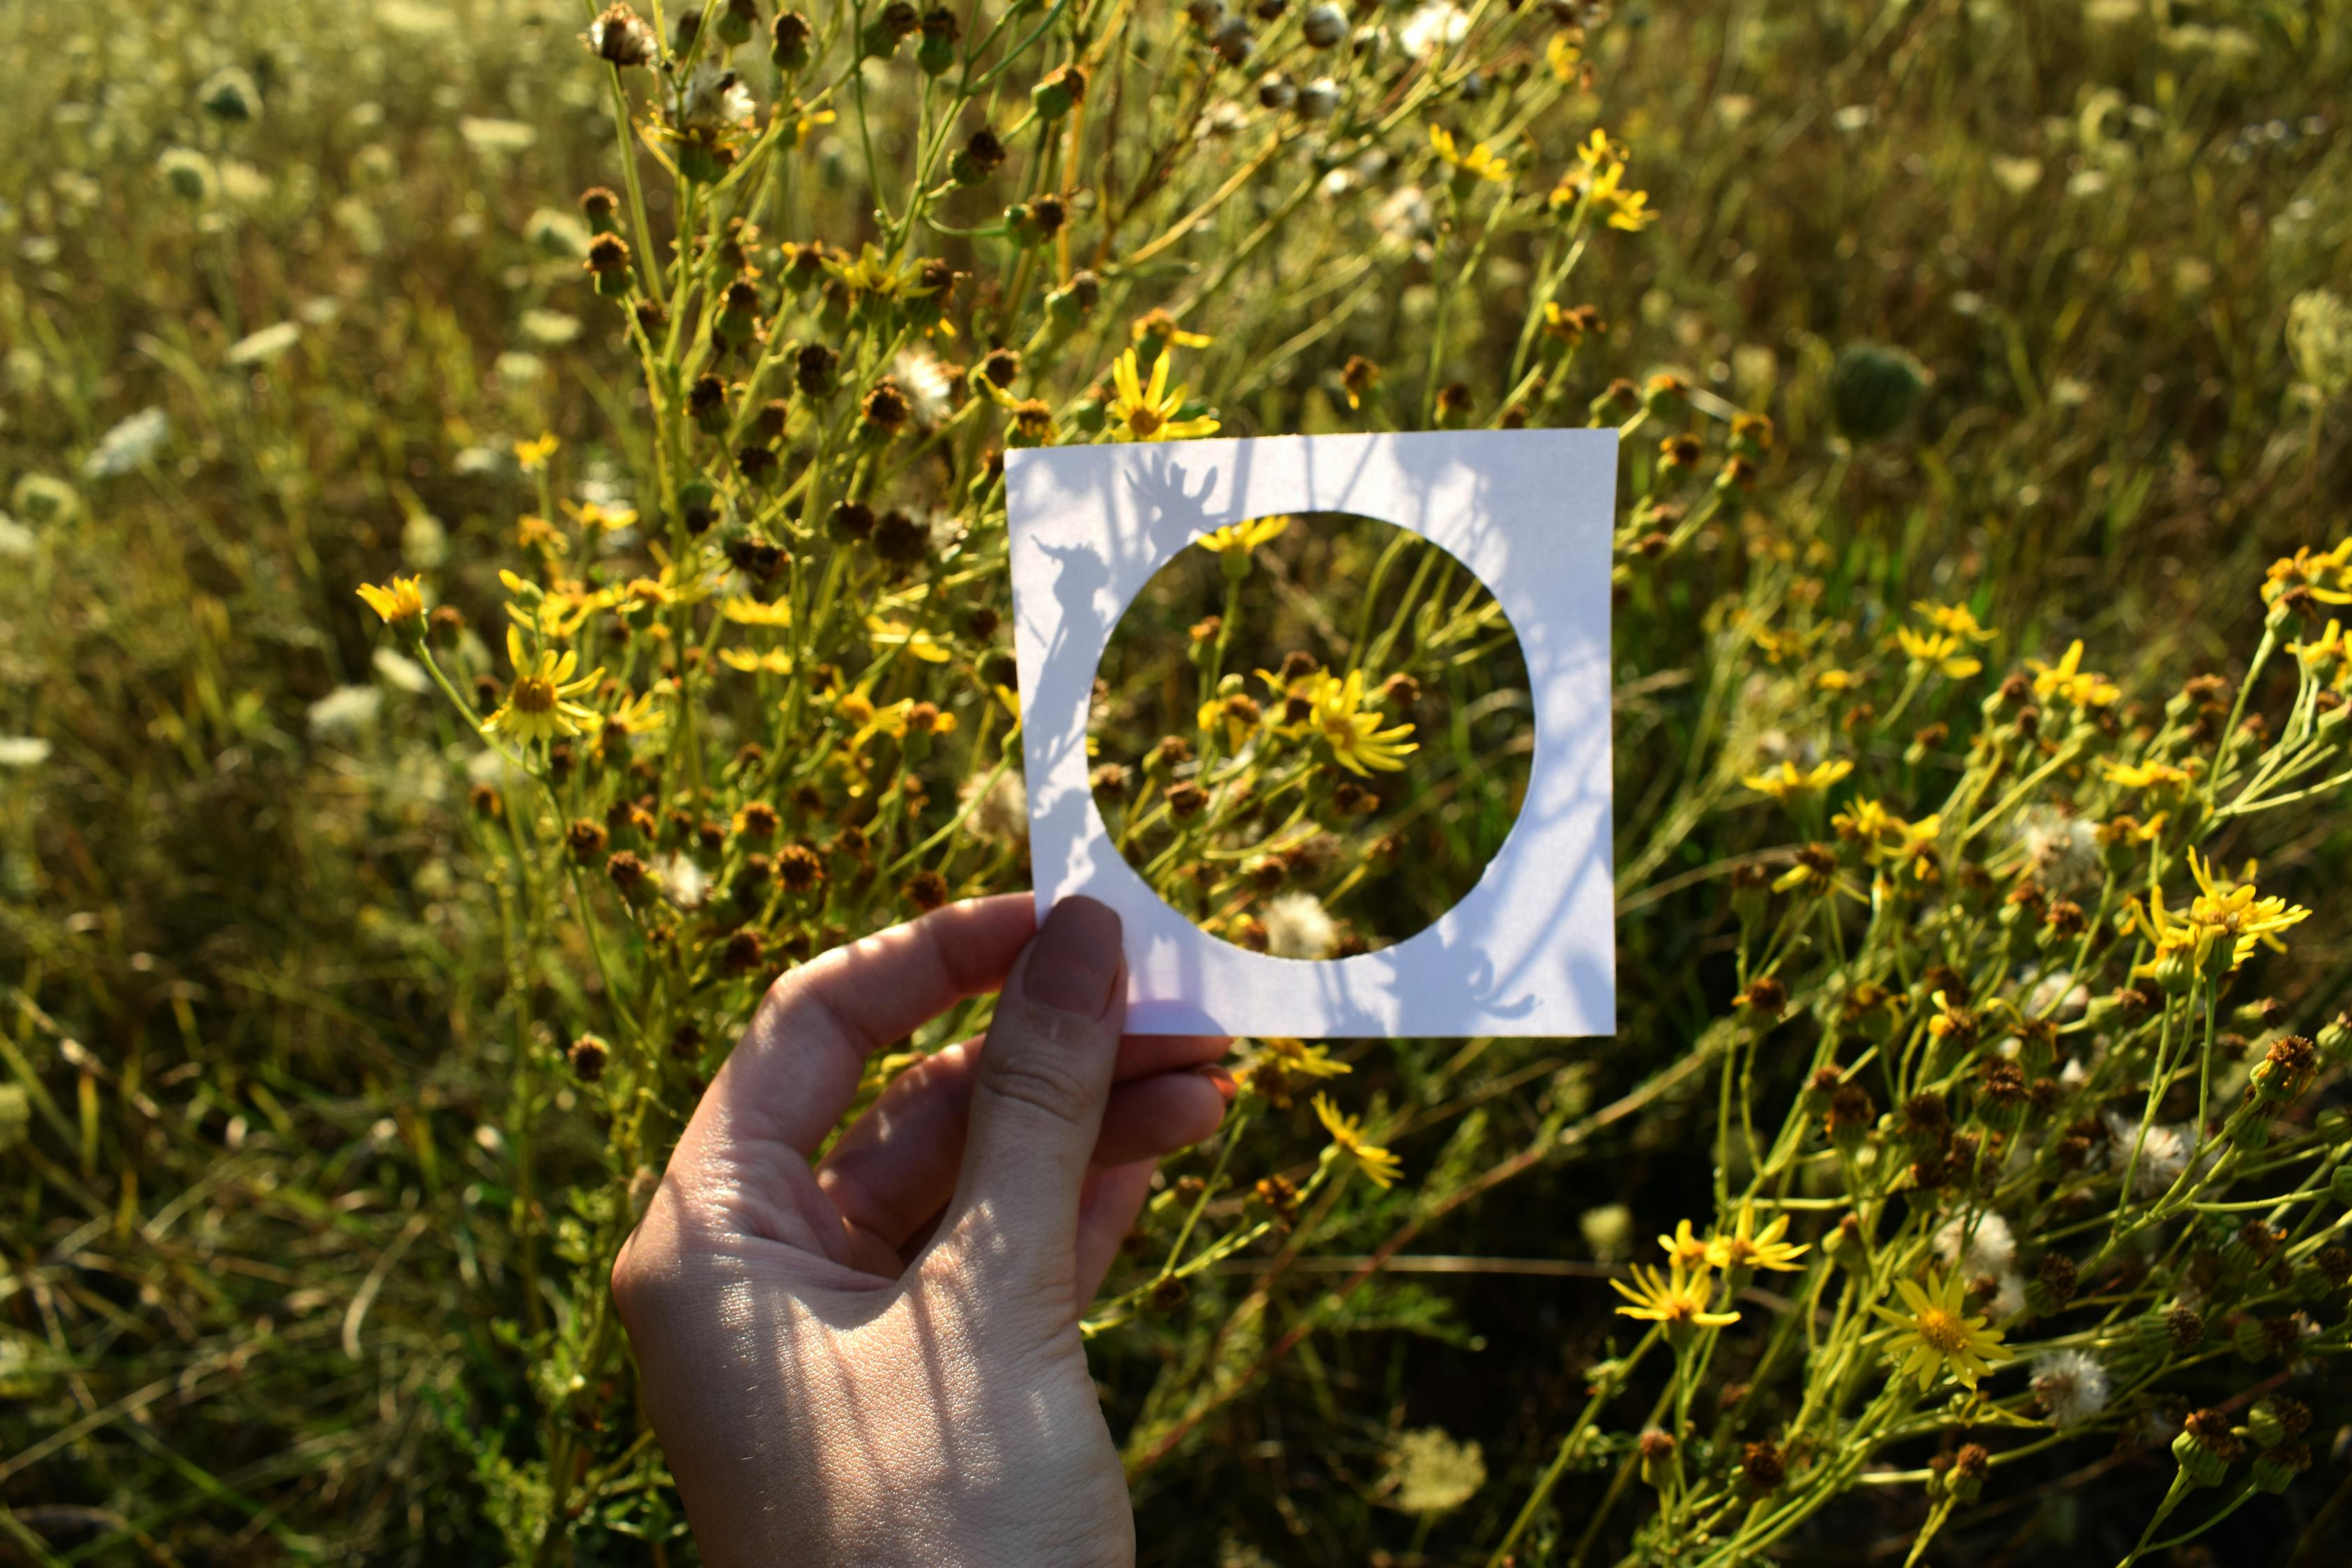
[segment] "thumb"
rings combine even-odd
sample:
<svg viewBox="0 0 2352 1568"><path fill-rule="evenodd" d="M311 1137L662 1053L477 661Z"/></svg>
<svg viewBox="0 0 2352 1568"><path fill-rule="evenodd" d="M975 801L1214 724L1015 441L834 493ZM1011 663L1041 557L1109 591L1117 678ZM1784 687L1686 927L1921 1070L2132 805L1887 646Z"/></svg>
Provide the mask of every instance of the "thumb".
<svg viewBox="0 0 2352 1568"><path fill-rule="evenodd" d="M989 1278L1015 1295L1034 1294L1064 1307L1076 1303L1075 1258L1081 1193L1110 1089L1125 1011L1126 973L1118 914L1095 900L1073 897L1055 905L1007 980L979 1057L963 1165L939 1236L962 1269Z"/></svg>

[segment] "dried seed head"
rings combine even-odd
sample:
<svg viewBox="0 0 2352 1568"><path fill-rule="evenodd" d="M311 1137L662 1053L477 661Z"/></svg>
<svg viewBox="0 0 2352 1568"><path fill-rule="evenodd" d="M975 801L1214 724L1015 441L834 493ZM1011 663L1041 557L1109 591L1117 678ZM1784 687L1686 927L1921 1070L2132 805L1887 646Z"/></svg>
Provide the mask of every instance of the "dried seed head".
<svg viewBox="0 0 2352 1568"><path fill-rule="evenodd" d="M592 52L618 68L649 66L658 54L658 40L651 26L627 5L615 3L607 6L592 24L584 38Z"/></svg>
<svg viewBox="0 0 2352 1568"><path fill-rule="evenodd" d="M729 938L722 953L722 963L729 972L740 973L758 969L765 959L764 942L759 931L747 927L734 931Z"/></svg>
<svg viewBox="0 0 2352 1568"><path fill-rule="evenodd" d="M633 900L646 886L647 871L645 862L632 851L624 850L614 853L608 859L605 868L606 875L625 900Z"/></svg>
<svg viewBox="0 0 2352 1568"><path fill-rule="evenodd" d="M565 833L566 847L574 862L585 864L604 851L608 839L607 830L601 823L585 817L573 820Z"/></svg>
<svg viewBox="0 0 2352 1568"><path fill-rule="evenodd" d="M980 374L988 383L1000 389L1008 389L1020 374L1022 359L1016 351L1002 346L989 351L982 359L979 365Z"/></svg>
<svg viewBox="0 0 2352 1568"><path fill-rule="evenodd" d="M1784 1453L1770 1442L1748 1442L1743 1446L1739 1463L1743 1477L1750 1488L1759 1493L1777 1490L1786 1479L1786 1462Z"/></svg>
<svg viewBox="0 0 2352 1568"><path fill-rule="evenodd" d="M824 345L812 342L802 347L795 355L795 384L803 395L812 398L821 398L830 395L835 389L839 360L838 353Z"/></svg>
<svg viewBox="0 0 2352 1568"><path fill-rule="evenodd" d="M593 1034L583 1034L572 1042L566 1052L568 1061L574 1074L584 1082L595 1082L603 1077L609 1061L609 1048L604 1041Z"/></svg>
<svg viewBox="0 0 2352 1568"><path fill-rule="evenodd" d="M1777 1019L1785 1009L1788 994L1786 984L1772 975L1759 975L1735 999L1736 1004L1744 1007L1755 1017L1760 1020Z"/></svg>
<svg viewBox="0 0 2352 1568"><path fill-rule="evenodd" d="M974 131L951 160L950 174L958 184L969 186L982 184L1003 163L1007 154L1002 141L991 128L983 125Z"/></svg>
<svg viewBox="0 0 2352 1568"><path fill-rule="evenodd" d="M928 912L944 905L949 899L950 889L945 878L934 869L918 873L908 880L902 890L907 901L919 911Z"/></svg>
<svg viewBox="0 0 2352 1568"><path fill-rule="evenodd" d="M1335 47L1346 38L1349 29L1345 13L1336 5L1324 3L1316 5L1307 10L1301 21L1301 35L1311 47L1320 49Z"/></svg>
<svg viewBox="0 0 2352 1568"><path fill-rule="evenodd" d="M903 511L895 509L881 517L873 526L871 542L877 554L886 562L903 566L920 563L930 554L931 536L929 529Z"/></svg>
<svg viewBox="0 0 2352 1568"><path fill-rule="evenodd" d="M808 19L797 11L781 10L774 18L771 29L771 58L781 72L790 75L806 68L811 57L812 26Z"/></svg>
<svg viewBox="0 0 2352 1568"><path fill-rule="evenodd" d="M861 417L867 427L884 435L894 435L905 426L911 415L911 407L905 394L893 380L886 377L868 391L861 404Z"/></svg>
<svg viewBox="0 0 2352 1568"><path fill-rule="evenodd" d="M1208 795L1199 785L1190 781L1181 781L1169 786L1165 793L1166 801L1171 815L1180 819L1187 819L1198 816L1208 805Z"/></svg>

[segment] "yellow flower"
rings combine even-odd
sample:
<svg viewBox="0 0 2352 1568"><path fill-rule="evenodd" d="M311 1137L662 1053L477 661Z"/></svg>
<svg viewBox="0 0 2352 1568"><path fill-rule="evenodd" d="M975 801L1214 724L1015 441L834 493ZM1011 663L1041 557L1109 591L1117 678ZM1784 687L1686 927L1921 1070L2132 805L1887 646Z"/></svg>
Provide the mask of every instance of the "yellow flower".
<svg viewBox="0 0 2352 1568"><path fill-rule="evenodd" d="M2158 959L2133 971L2151 970L2167 956L2185 953L2196 972L2235 971L2261 944L2284 951L2277 933L2307 920L2313 911L2277 896L2261 896L2252 884L2251 863L2243 879L2227 887L2213 876L2210 865L2192 849L2188 852L2189 864L2200 889L2179 920L2165 909L2161 889L2152 889L2146 910L2137 913L2138 923L2158 947Z"/></svg>
<svg viewBox="0 0 2352 1568"><path fill-rule="evenodd" d="M1545 55L1547 63L1556 79L1562 83L1572 83L1581 76L1584 55L1581 34L1573 30L1564 29L1555 32L1547 45Z"/></svg>
<svg viewBox="0 0 2352 1568"><path fill-rule="evenodd" d="M1262 710L1255 700L1237 691L1227 696L1213 698L1200 706L1197 714L1198 726L1204 731L1213 733L1222 724L1227 750L1237 752L1262 718Z"/></svg>
<svg viewBox="0 0 2352 1568"><path fill-rule="evenodd" d="M1759 1231L1756 1229L1753 1204L1743 1200L1739 1207L1735 1226L1730 1235L1718 1234L1706 1244L1707 1262L1728 1274L1742 1269L1792 1271L1798 1267L1795 1260L1808 1249L1806 1245L1784 1241L1790 1219L1785 1212L1778 1215Z"/></svg>
<svg viewBox="0 0 2352 1568"><path fill-rule="evenodd" d="M1292 520L1286 516L1273 516L1255 519L1214 530L1194 542L1200 548L1220 554L1236 549L1247 551L1272 541L1286 531Z"/></svg>
<svg viewBox="0 0 2352 1568"><path fill-rule="evenodd" d="M2348 646L2339 622L2331 616L2321 637L2315 642L2290 642L2287 648L2304 663L2324 672L2329 666L2352 657L2352 646Z"/></svg>
<svg viewBox="0 0 2352 1568"><path fill-rule="evenodd" d="M2347 539L2326 552L2316 552L2308 547L2299 548L2293 556L2280 558L2268 569L2261 595L2263 603L2268 605L2288 592L2305 589L2317 601L2335 605L2352 604L2352 539Z"/></svg>
<svg viewBox="0 0 2352 1568"><path fill-rule="evenodd" d="M1318 1093L1312 1101L1317 1116L1332 1139L1331 1149L1353 1160L1370 1182L1383 1189L1391 1186L1402 1171L1401 1161L1386 1149L1369 1143L1362 1135L1360 1119L1341 1114L1326 1095Z"/></svg>
<svg viewBox="0 0 2352 1568"><path fill-rule="evenodd" d="M1962 1281L1957 1272L1939 1280L1931 1273L1925 1287L1908 1279L1895 1281L1906 1311L1874 1303L1872 1310L1892 1326L1872 1337L1887 1339L1899 1363L1898 1377L1916 1377L1923 1394L1948 1371L1971 1391L1995 1363L2013 1359L2013 1352L2000 1343L2002 1332L1988 1326L1985 1319L1967 1314Z"/></svg>
<svg viewBox="0 0 2352 1568"><path fill-rule="evenodd" d="M1404 768L1403 756L1419 749L1417 743L1405 742L1415 727L1409 722L1383 729L1380 712L1364 708L1364 674L1360 668L1342 680L1319 670L1307 679L1311 689L1305 694L1312 708L1307 721L1277 731L1288 740L1318 736L1329 745L1335 762L1359 776L1369 776L1370 771L1396 772Z"/></svg>
<svg viewBox="0 0 2352 1568"><path fill-rule="evenodd" d="M2136 764L2126 764L2104 760L2102 765L2108 781L2123 787L2149 790L2186 788L2193 783L2200 760L2192 758L2186 768L2155 761Z"/></svg>
<svg viewBox="0 0 2352 1568"><path fill-rule="evenodd" d="M518 519L516 532L518 545L523 548L537 548L558 555L569 553L569 543L548 519L533 514L525 514Z"/></svg>
<svg viewBox="0 0 2352 1568"><path fill-rule="evenodd" d="M1821 763L1809 771L1800 772L1791 761L1783 760L1776 771L1744 777L1742 783L1749 789L1785 803L1801 795L1823 793L1849 775L1854 770L1852 761L1840 759Z"/></svg>
<svg viewBox="0 0 2352 1568"><path fill-rule="evenodd" d="M515 441L512 451L524 472L535 472L543 468L560 446L558 438L551 433L544 433L536 438Z"/></svg>
<svg viewBox="0 0 2352 1568"><path fill-rule="evenodd" d="M1287 1074L1310 1078L1326 1079L1349 1074L1351 1067L1330 1057L1327 1047L1294 1037L1269 1037L1262 1039L1252 1059L1252 1066L1271 1068Z"/></svg>
<svg viewBox="0 0 2352 1568"><path fill-rule="evenodd" d="M1612 181L1612 187L1602 195L1612 209L1607 223L1610 227L1629 232L1638 232L1653 224L1660 215L1654 209L1647 207L1647 191L1624 191L1616 189Z"/></svg>
<svg viewBox="0 0 2352 1568"><path fill-rule="evenodd" d="M1167 310L1155 309L1131 322L1130 342L1139 345L1149 341L1185 347L1208 347L1215 341L1211 335L1181 329Z"/></svg>
<svg viewBox="0 0 2352 1568"><path fill-rule="evenodd" d="M1846 809L1832 816L1832 827L1841 838L1864 845L1865 854L1875 862L1887 851L1891 840L1898 844L1907 835L1908 826L1904 819L1885 809L1880 800L1856 797L1849 802Z"/></svg>
<svg viewBox="0 0 2352 1568"><path fill-rule="evenodd" d="M1662 1235L1657 1237L1658 1244L1667 1254L1670 1267L1678 1272L1703 1273L1709 1266L1710 1243L1696 1235L1692 1222L1685 1218L1678 1222L1672 1236Z"/></svg>
<svg viewBox="0 0 2352 1568"><path fill-rule="evenodd" d="M2055 666L2038 659L2026 660L2028 668L2034 672L2033 693L2039 699L2060 698L2077 708L2103 707L2114 703L2120 695L2120 689L2102 675L2080 669L2084 644L2077 638Z"/></svg>
<svg viewBox="0 0 2352 1568"><path fill-rule="evenodd" d="M868 616L866 622L870 640L877 647L903 647L910 656L923 662L936 664L949 662L953 652L927 631L876 616Z"/></svg>
<svg viewBox="0 0 2352 1568"><path fill-rule="evenodd" d="M668 719L667 709L657 702L655 693L649 691L633 695L618 704L604 716L596 736L595 748L600 756L605 752L607 741L616 734L632 737L649 733L665 726Z"/></svg>
<svg viewBox="0 0 2352 1568"><path fill-rule="evenodd" d="M1983 668L1981 660L1965 652L1966 641L1958 634L1939 632L1920 633L1903 626L1896 631L1897 642L1912 665L1920 669L1936 668L1951 679L1963 679L1979 673Z"/></svg>
<svg viewBox="0 0 2352 1568"><path fill-rule="evenodd" d="M1975 1015L1962 1004L1953 1000L1946 991L1939 989L1932 993L1930 999L1937 1010L1927 1022L1928 1032L1932 1037L1941 1040L1957 1037L1965 1041L1973 1036L1979 1026Z"/></svg>
<svg viewBox="0 0 2352 1568"><path fill-rule="evenodd" d="M564 510L583 528L615 531L633 526L638 521L639 514L635 509L624 507L608 508L597 502L575 503L567 500L560 503Z"/></svg>
<svg viewBox="0 0 2352 1568"><path fill-rule="evenodd" d="M1940 813L1904 825L1902 843L1894 848L1887 858L1908 865L1916 880L1934 881L1939 873L1939 859L1934 845L1940 833Z"/></svg>
<svg viewBox="0 0 2352 1568"><path fill-rule="evenodd" d="M789 653L780 647L762 651L729 646L720 649L718 656L721 662L737 670L746 672L761 672L778 675L790 674L794 663Z"/></svg>
<svg viewBox="0 0 2352 1568"><path fill-rule="evenodd" d="M1930 601L1915 601L1914 609L1927 619L1937 630L1979 644L1989 644L1997 638L1998 633L1981 626L1969 606L1958 605L1948 605Z"/></svg>
<svg viewBox="0 0 2352 1568"><path fill-rule="evenodd" d="M1861 678L1854 672L1836 668L1818 671L1813 678L1813 684L1818 690L1834 694L1857 689Z"/></svg>
<svg viewBox="0 0 2352 1568"><path fill-rule="evenodd" d="M1136 351L1132 347L1122 353L1113 368L1117 396L1108 411L1110 418L1137 441L1193 438L1213 434L1219 428L1218 422L1206 416L1183 419L1175 417L1183 405L1187 388L1180 384L1171 390L1168 384L1171 353L1163 351L1152 363L1148 385L1141 380Z"/></svg>
<svg viewBox="0 0 2352 1568"><path fill-rule="evenodd" d="M505 701L485 721L485 728L524 743L584 733L597 728L600 721L595 712L569 700L592 689L603 679L602 668L573 679L578 653L568 649L560 656L543 647L535 656L528 655L519 628L509 626L508 649L516 675Z"/></svg>
<svg viewBox="0 0 2352 1568"><path fill-rule="evenodd" d="M1759 624L1751 628L1751 637L1769 662L1776 666L1794 660L1801 660L1828 633L1828 627L1792 628L1780 631Z"/></svg>
<svg viewBox="0 0 2352 1568"><path fill-rule="evenodd" d="M1579 162L1588 170L1598 171L1610 164L1622 164L1630 154L1625 145L1612 140L1602 128L1595 127L1589 137L1578 149Z"/></svg>
<svg viewBox="0 0 2352 1568"><path fill-rule="evenodd" d="M722 613L727 620L743 625L776 628L787 627L793 623L790 604L784 601L762 602L743 594L729 596L723 605Z"/></svg>
<svg viewBox="0 0 2352 1568"><path fill-rule="evenodd" d="M388 626L409 626L421 623L425 615L420 576L394 576L385 585L362 584L355 592Z"/></svg>
<svg viewBox="0 0 2352 1568"><path fill-rule="evenodd" d="M1507 161L1495 153L1489 143L1480 142L1465 153L1450 131L1433 124L1429 129L1429 140L1438 157L1464 177L1498 182L1507 181L1511 174Z"/></svg>
<svg viewBox="0 0 2352 1568"><path fill-rule="evenodd" d="M1610 1284L1629 1303L1616 1308L1618 1314L1663 1325L1671 1333L1703 1327L1726 1327L1739 1321L1738 1310L1708 1311L1707 1307L1713 1293L1712 1277L1703 1267L1696 1270L1685 1269L1678 1261L1665 1274L1636 1265L1632 1270L1633 1284L1612 1279Z"/></svg>

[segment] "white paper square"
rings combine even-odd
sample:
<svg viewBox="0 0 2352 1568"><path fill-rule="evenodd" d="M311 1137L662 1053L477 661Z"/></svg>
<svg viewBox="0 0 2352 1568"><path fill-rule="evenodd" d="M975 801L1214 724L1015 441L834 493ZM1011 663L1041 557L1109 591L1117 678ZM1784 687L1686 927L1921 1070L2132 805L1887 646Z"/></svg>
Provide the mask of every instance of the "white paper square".
<svg viewBox="0 0 2352 1568"><path fill-rule="evenodd" d="M1097 898L1123 916L1130 975L1129 1032L1297 1036L1591 1036L1614 1031L1610 664L1611 568L1617 437L1609 429L1351 435L1037 448L1007 453L1010 544L1034 874L1040 913L1068 894ZM1477 574L1502 605L1525 654L1536 737L1527 795L1509 835L1472 890L1427 928L1391 948L1314 963L1255 953L1206 934L1161 900L1118 852L1092 798L1086 745L1091 690L1102 652L1121 615L1161 564L1207 531L1250 518L1336 511L1377 518L1431 539Z"/></svg>

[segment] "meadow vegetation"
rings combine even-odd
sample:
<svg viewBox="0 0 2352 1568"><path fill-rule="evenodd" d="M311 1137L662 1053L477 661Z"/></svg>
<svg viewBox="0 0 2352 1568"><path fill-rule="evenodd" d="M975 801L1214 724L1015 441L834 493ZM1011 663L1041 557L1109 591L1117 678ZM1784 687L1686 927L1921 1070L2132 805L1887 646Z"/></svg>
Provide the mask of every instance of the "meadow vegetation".
<svg viewBox="0 0 2352 1568"><path fill-rule="evenodd" d="M1085 1330L1154 1564L2337 1563L2352 1541L2352 982L2346 695L2352 692L2352 12L2338 1L1991 0L1711 5L1079 0L781 8L772 0L376 0L17 6L0 211L0 1560L43 1563L694 1562L604 1288L612 1258L698 1094L774 973L950 899L1027 886L1001 477L1007 447L1322 431L1599 425L1622 434L1614 632L1619 1020L1609 1040L1238 1041L1242 1097L1219 1137L1172 1163ZM1227 939L1307 956L1394 940L1437 914L1507 828L1527 757L1507 625L1447 560L1342 519L1264 520L1187 552L1103 663L1097 799L1159 887ZM871 1063L868 1089L986 1019L981 1003Z"/></svg>

